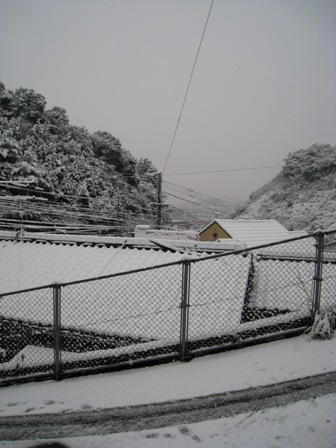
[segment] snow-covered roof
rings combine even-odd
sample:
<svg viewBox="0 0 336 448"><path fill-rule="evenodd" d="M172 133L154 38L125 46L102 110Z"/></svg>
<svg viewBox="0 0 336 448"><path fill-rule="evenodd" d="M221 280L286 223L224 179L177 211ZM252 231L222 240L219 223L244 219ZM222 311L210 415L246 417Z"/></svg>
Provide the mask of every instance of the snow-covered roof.
<svg viewBox="0 0 336 448"><path fill-rule="evenodd" d="M241 249L245 247L244 243L239 243L228 240L221 243L217 242L202 242L191 239L175 239L172 234L170 238L162 238L161 234L156 234L139 237L124 237L92 235L63 234L34 232L26 232L22 235L12 231L4 231L0 230L0 240L13 240L36 241L62 243L73 243L85 245L101 245L118 247L120 246L134 248L149 248L159 249L155 241L160 241L164 244L170 245L178 248L211 252L216 251L216 252L225 250L228 251Z"/></svg>
<svg viewBox="0 0 336 448"><path fill-rule="evenodd" d="M293 238L293 235L284 227L280 223L273 219L267 220L252 220L230 219L216 219L200 231L200 234L213 224L216 223L234 240L245 243L249 247L280 241Z"/></svg>
<svg viewBox="0 0 336 448"><path fill-rule="evenodd" d="M152 227L143 225L138 225L135 229L135 238L141 237L166 239L173 240L199 240L198 231L188 230L179 230L153 229Z"/></svg>
<svg viewBox="0 0 336 448"><path fill-rule="evenodd" d="M203 250L210 253L243 249L244 245L229 241L221 244L208 242L156 240L110 237L101 237L77 235L65 235L25 233L23 240L14 240L15 232L0 232L0 294L58 283L63 283L151 267L182 260L186 257L198 258Z"/></svg>
<svg viewBox="0 0 336 448"><path fill-rule="evenodd" d="M60 244L48 242L0 241L0 294L12 291L31 288L58 283L63 283L133 270L178 261L182 257L181 253L166 252L154 250L125 248L121 246L117 248L97 245L92 246L72 244Z"/></svg>

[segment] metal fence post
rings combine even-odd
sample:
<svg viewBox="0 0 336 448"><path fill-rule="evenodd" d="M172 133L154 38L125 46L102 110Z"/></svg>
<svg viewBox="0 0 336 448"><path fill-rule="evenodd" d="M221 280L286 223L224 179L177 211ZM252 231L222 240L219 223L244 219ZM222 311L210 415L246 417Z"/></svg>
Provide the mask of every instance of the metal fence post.
<svg viewBox="0 0 336 448"><path fill-rule="evenodd" d="M61 379L61 286L57 285L53 285L53 309L54 331L54 372L56 381Z"/></svg>
<svg viewBox="0 0 336 448"><path fill-rule="evenodd" d="M187 260L182 263L182 287L181 310L180 333L180 360L184 362L187 358L188 342L188 330L189 308L190 286L190 261Z"/></svg>
<svg viewBox="0 0 336 448"><path fill-rule="evenodd" d="M324 240L324 235L322 232L318 232L316 236L316 251L315 264L314 279L312 311L312 321L314 321L315 315L319 312L320 308L321 291L322 279L323 252Z"/></svg>

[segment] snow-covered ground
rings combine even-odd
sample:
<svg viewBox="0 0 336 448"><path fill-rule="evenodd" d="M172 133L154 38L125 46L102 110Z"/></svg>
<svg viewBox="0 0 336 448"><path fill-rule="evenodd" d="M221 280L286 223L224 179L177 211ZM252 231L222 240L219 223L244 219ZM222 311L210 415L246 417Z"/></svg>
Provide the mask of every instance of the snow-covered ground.
<svg viewBox="0 0 336 448"><path fill-rule="evenodd" d="M195 359L188 363L173 363L164 365L66 380L59 382L51 381L18 385L0 389L0 416L25 415L110 408L182 399L270 384L336 370L336 336L329 341L311 340L305 335L294 338ZM216 420L153 430L97 436L67 438L60 433L58 440L64 442L71 448L106 447L187 447L191 446L214 447L242 447L246 448L275 447L286 447L325 448L336 447L336 393L277 408L271 408ZM38 441L4 441L0 442L0 448L28 448Z"/></svg>
<svg viewBox="0 0 336 448"><path fill-rule="evenodd" d="M309 340L307 334L299 337L196 359L187 364L178 362L165 365L64 380L60 382L51 381L18 385L0 389L0 417L9 416L96 410L190 398L260 386L327 372L336 371L336 337L329 341ZM59 438L70 447L185 447L189 446L258 448L263 447L336 447L336 393L277 408L267 409L217 420L133 433L121 433L104 436L68 437L60 431ZM2 242L0 256L0 291L4 293L26 287L41 286L40 279L46 284L131 270L181 260L186 254L145 250L133 250L127 247L116 248L29 243ZM264 296L275 301L274 306L287 297L286 283L292 287L299 283L294 293L298 303L306 308L306 292L301 283L308 284L313 274L310 264L261 260L257 265L255 286L258 292L258 300L262 301ZM232 302L236 311L230 317L240 315L250 260L246 258L238 265L229 262L232 256L228 256L219 261L202 261L202 266L210 265L206 271L219 278L216 268L220 267L233 284L238 299ZM196 262L191 285L192 298L199 307L205 285L203 276L209 276L197 270L201 264ZM335 283L334 271L329 265L324 271L324 296L334 299ZM3 315L17 316L16 296L9 296L10 300L3 298L1 308ZM0 448L28 448L38 441L0 441ZM279 285L266 281L275 265L281 281ZM29 310L32 314L31 319L44 320L39 315L42 306L32 309L33 301L29 301ZM223 284L212 282L214 298L224 293ZM215 310L208 320L212 325L206 332L217 332ZM180 283L170 283L170 293L176 289L173 299L180 296ZM63 318L67 319L67 298L66 291L63 295ZM239 319L233 322L235 326L257 325L261 321L241 324ZM147 294L151 298L150 282L146 281ZM87 325L86 316L82 316L81 326ZM97 296L94 308L90 313L91 318L97 307ZM279 248L268 249L267 255ZM188 255L192 258L200 255L193 253ZM253 303L259 306L267 306L263 303ZM50 349L39 347L45 353ZM155 281L160 289L162 282ZM132 335L137 328L131 327ZM118 291L127 291L123 286ZM166 322L157 328L163 329ZM190 332L195 331L191 323ZM77 304L72 298L72 306Z"/></svg>

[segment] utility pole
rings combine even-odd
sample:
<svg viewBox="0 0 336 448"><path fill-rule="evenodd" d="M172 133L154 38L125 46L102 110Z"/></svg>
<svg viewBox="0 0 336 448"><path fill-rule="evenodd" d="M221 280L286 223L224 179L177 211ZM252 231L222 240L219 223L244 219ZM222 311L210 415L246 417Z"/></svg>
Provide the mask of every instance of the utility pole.
<svg viewBox="0 0 336 448"><path fill-rule="evenodd" d="M162 226L162 173L160 172L156 174L158 178L157 183L158 181L157 191L158 195L157 200L157 227L159 230Z"/></svg>
<svg viewBox="0 0 336 448"><path fill-rule="evenodd" d="M154 181L155 186L157 189L157 202L153 203L151 203L148 205L154 208L154 206L156 211L155 228L160 229L162 228L163 224L163 218L162 211L163 207L170 207L170 205L168 204L163 204L162 201L162 173L160 172L155 172L153 173L148 173L145 175L152 177Z"/></svg>

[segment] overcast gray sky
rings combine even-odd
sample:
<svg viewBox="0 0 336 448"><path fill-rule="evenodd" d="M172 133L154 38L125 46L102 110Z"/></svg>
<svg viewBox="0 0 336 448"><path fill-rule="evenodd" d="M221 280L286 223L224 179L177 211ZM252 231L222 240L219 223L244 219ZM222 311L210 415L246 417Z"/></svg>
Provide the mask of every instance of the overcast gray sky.
<svg viewBox="0 0 336 448"><path fill-rule="evenodd" d="M164 180L203 191L245 199L252 192L274 177L280 168L205 174L178 174L273 166L280 166L289 152L308 147L317 142L336 145L336 0L215 0L213 6L180 123L164 174ZM0 79L10 91L20 87L30 88L45 96L48 108L57 105L65 108L72 124L86 127L89 131L106 130L121 140L123 146L137 158L148 157L161 172L165 164L212 0L0 0Z"/></svg>

